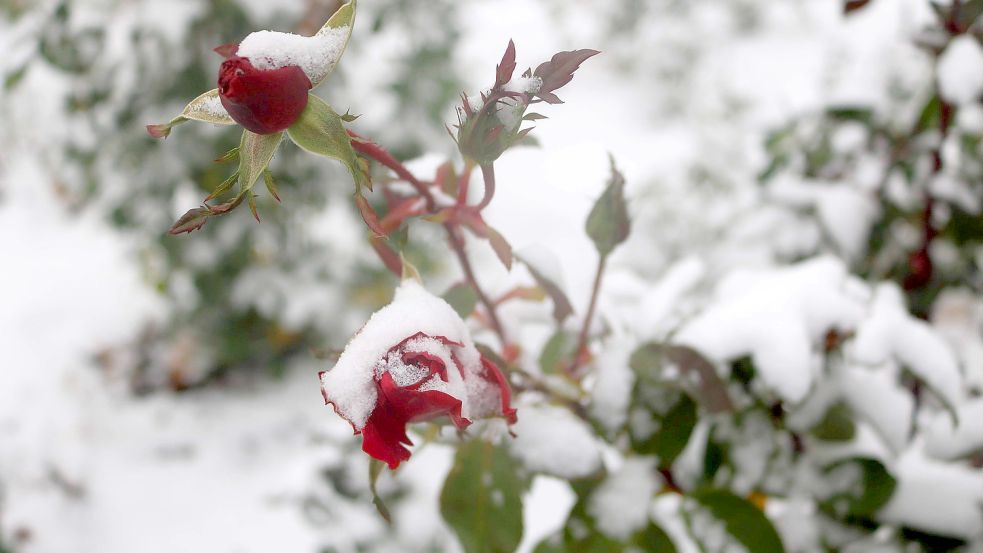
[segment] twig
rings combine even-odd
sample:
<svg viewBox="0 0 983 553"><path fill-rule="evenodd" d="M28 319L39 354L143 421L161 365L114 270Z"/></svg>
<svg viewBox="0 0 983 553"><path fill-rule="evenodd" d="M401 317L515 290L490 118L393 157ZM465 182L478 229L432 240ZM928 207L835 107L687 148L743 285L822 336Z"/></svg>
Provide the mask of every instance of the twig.
<svg viewBox="0 0 983 553"><path fill-rule="evenodd" d="M483 290L479 284L474 273L473 268L467 255L462 237L458 235L457 228L452 224L445 221L444 226L447 231L450 245L457 256L467 281L478 297L488 314L493 330L501 342L503 349L508 343L504 331L497 313L496 305Z"/></svg>
<svg viewBox="0 0 983 553"><path fill-rule="evenodd" d="M428 212L434 213L436 209L436 203L432 194L425 184L418 179L399 161L384 148L376 143L364 138L349 130L348 134L354 139L351 143L355 151L371 158L394 171L398 177L413 186L426 202Z"/></svg>
<svg viewBox="0 0 983 553"><path fill-rule="evenodd" d="M576 376L578 371L582 364L586 362L589 356L587 345L589 331L594 315L602 281L603 274L606 268L607 259L607 255L601 255L599 259L591 294L587 313L584 319L579 335L577 346L574 352L574 358L569 370L571 375Z"/></svg>

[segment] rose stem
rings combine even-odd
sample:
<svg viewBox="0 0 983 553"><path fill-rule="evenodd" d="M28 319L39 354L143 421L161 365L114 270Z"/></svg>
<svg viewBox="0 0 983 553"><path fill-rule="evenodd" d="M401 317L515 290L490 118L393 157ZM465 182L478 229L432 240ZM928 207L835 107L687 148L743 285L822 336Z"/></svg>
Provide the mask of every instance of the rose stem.
<svg viewBox="0 0 983 553"><path fill-rule="evenodd" d="M424 184L418 179L399 161L381 146L365 139L350 131L349 133L354 139L351 144L355 150L394 171L399 178L411 184L426 201L428 213L436 213L436 206L433 196ZM503 349L508 343L495 306L481 287L476 278L471 264L466 252L463 240L457 233L456 226L449 221L442 223L448 234L448 240L459 261L468 283L475 292L488 314L494 331L501 342ZM486 198L489 192L486 184Z"/></svg>
<svg viewBox="0 0 983 553"><path fill-rule="evenodd" d="M606 268L607 255L602 254L599 259L591 294L587 313L584 319L579 335L577 346L574 352L574 358L569 370L569 372L572 376L576 376L581 364L586 361L589 354L587 347L587 343L589 331L596 308L597 301L601 287L603 274Z"/></svg>

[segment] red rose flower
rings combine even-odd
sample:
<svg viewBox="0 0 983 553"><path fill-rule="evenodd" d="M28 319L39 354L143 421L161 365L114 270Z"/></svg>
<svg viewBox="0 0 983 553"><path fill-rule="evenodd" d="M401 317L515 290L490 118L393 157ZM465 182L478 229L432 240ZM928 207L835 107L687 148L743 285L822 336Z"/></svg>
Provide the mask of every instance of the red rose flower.
<svg viewBox="0 0 983 553"><path fill-rule="evenodd" d="M272 69L258 69L247 58L232 54L221 65L218 78L219 94L222 105L234 121L255 134L269 134L285 130L297 121L307 104L309 91L312 87L311 81L299 66L293 65Z"/></svg>
<svg viewBox="0 0 983 553"><path fill-rule="evenodd" d="M510 424L516 421L515 411L510 405L510 392L506 379L497 366L477 351L462 320L444 300L430 294L414 281L406 281L398 290L393 302L375 314L350 342L334 368L320 374L324 403L332 405L337 413L351 423L356 434L363 434L363 450L371 456L386 462L392 470L411 456L406 446L413 445L406 433L406 424L447 416L458 429L464 429L475 419L502 415Z"/></svg>

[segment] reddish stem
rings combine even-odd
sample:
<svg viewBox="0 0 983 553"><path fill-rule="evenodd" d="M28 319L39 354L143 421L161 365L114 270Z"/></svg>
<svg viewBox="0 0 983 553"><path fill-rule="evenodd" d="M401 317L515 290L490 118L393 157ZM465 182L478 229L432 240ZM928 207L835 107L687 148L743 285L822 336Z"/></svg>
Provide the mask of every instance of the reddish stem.
<svg viewBox="0 0 983 553"><path fill-rule="evenodd" d="M411 184L426 201L428 212L434 212L436 208L434 197L425 184L418 179L399 161L381 146L349 130L348 134L354 139L351 143L355 151L372 159L394 171L399 178Z"/></svg>
<svg viewBox="0 0 983 553"><path fill-rule="evenodd" d="M349 134L353 137L352 146L359 153L376 161L394 171L399 178L411 184L425 200L427 204L427 211L431 213L436 212L436 204L432 195L426 185L414 176L404 165L381 146L360 136L349 130ZM495 305L481 287L477 280L472 266L466 252L463 238L458 234L457 226L448 220L442 224L448 233L448 241L457 256L467 281L475 292L488 314L492 328L504 347L508 344ZM467 169L465 175L471 172Z"/></svg>
<svg viewBox="0 0 983 553"><path fill-rule="evenodd" d="M482 164L481 169L484 182L484 190L483 197L479 204L475 207L479 212L489 205L491 200L495 193L496 183L493 164Z"/></svg>
<svg viewBox="0 0 983 553"><path fill-rule="evenodd" d="M575 357L570 367L569 372L572 376L576 376L581 366L589 360L590 355L587 344L590 326L596 310L596 306L601 286L603 274L606 268L607 256L602 254L599 259L591 294L587 313L585 317L579 334L577 346L574 352Z"/></svg>

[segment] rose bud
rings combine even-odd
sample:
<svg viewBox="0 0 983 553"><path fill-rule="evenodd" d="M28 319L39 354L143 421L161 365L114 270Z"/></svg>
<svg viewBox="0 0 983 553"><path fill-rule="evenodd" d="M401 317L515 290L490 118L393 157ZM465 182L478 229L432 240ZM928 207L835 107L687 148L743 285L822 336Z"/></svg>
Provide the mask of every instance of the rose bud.
<svg viewBox="0 0 983 553"><path fill-rule="evenodd" d="M406 424L446 417L459 429L466 428L474 419L504 416L510 424L516 421L515 411L510 405L510 389L504 376L497 366L478 352L464 322L444 300L429 293L417 281L407 280L397 289L393 302L375 313L347 345L334 368L320 374L322 393L326 403L351 424L356 434L363 434L363 451L395 468L411 456L406 446L412 444L406 433Z"/></svg>
<svg viewBox="0 0 983 553"><path fill-rule="evenodd" d="M300 67L294 65L271 69L258 69L246 58L234 55L227 58L220 67L218 83L221 103L232 118L246 129L257 134L269 134L285 130L299 118L307 104L311 81Z"/></svg>
<svg viewBox="0 0 983 553"><path fill-rule="evenodd" d="M232 119L247 129L258 134L269 134L287 129L299 118L307 104L309 90L324 79L337 62L346 43L349 31L349 26L327 27L310 37L271 31L260 31L249 34L240 44L220 46L215 50L227 58L220 68L218 81L220 99Z"/></svg>

